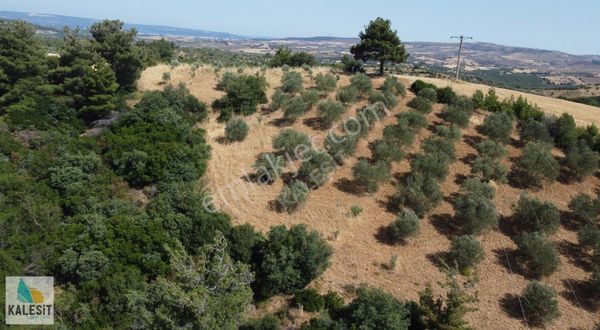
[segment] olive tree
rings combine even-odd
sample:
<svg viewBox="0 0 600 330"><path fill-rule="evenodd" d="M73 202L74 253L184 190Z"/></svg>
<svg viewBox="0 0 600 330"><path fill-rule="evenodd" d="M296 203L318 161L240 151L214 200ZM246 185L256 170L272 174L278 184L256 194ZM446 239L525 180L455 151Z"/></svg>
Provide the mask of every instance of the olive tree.
<svg viewBox="0 0 600 330"><path fill-rule="evenodd" d="M337 101L329 100L323 100L317 105L317 109L318 115L320 119L324 126L329 127L336 121L339 120L346 110L345 106L341 102Z"/></svg>
<svg viewBox="0 0 600 330"><path fill-rule="evenodd" d="M543 232L547 234L551 234L557 231L560 225L560 213L556 206L550 202L543 202L535 197L530 197L526 194L522 194L515 207L514 220L517 225L530 232L536 231Z"/></svg>
<svg viewBox="0 0 600 330"><path fill-rule="evenodd" d="M566 165L573 174L579 181L586 177L592 175L597 171L600 159L599 154L590 148L585 140L579 140L571 145L567 150L565 160Z"/></svg>
<svg viewBox="0 0 600 330"><path fill-rule="evenodd" d="M228 141L243 141L246 137L250 128L242 118L233 118L227 122L225 129L225 135Z"/></svg>
<svg viewBox="0 0 600 330"><path fill-rule="evenodd" d="M531 185L541 185L543 181L553 181L558 177L560 166L558 162L551 153L552 146L549 144L538 142L529 142L524 148L522 156L517 160L515 169L519 178L524 184Z"/></svg>
<svg viewBox="0 0 600 330"><path fill-rule="evenodd" d="M505 144L509 143L513 127L513 120L510 114L503 112L498 112L490 114L486 117L483 123L480 127L480 131L487 136L492 139L498 142Z"/></svg>
<svg viewBox="0 0 600 330"><path fill-rule="evenodd" d="M522 294L522 304L526 319L533 325L540 326L544 326L558 318L560 314L558 306L557 295L553 288L545 285L538 281L531 281L526 286Z"/></svg>
<svg viewBox="0 0 600 330"><path fill-rule="evenodd" d="M414 211L408 208L403 208L398 214L393 222L389 225L388 230L388 234L392 242L404 244L410 238L414 237L419 233L420 227L420 220Z"/></svg>
<svg viewBox="0 0 600 330"><path fill-rule="evenodd" d="M480 244L474 236L468 235L456 236L452 238L450 251L448 256L450 261L457 266L459 271L464 274L468 274L472 273L472 269L484 259L484 251Z"/></svg>
<svg viewBox="0 0 600 330"><path fill-rule="evenodd" d="M274 139L273 137L272 145L274 149L279 150L286 154L286 157L292 159L298 159L305 152L312 149L312 143L309 137L305 134L301 132L290 129L282 130Z"/></svg>
<svg viewBox="0 0 600 330"><path fill-rule="evenodd" d="M560 264L559 254L555 244L546 237L543 233L537 232L533 232L531 233L524 233L517 238L517 246L518 260L523 267L531 274L536 277L548 276L554 273L558 268Z"/></svg>
<svg viewBox="0 0 600 330"><path fill-rule="evenodd" d="M389 168L389 164L386 162L378 162L374 164L370 164L367 160L363 159L355 164L352 169L353 178L360 186L364 187L367 192L372 193L377 191L381 183L386 181L390 179Z"/></svg>

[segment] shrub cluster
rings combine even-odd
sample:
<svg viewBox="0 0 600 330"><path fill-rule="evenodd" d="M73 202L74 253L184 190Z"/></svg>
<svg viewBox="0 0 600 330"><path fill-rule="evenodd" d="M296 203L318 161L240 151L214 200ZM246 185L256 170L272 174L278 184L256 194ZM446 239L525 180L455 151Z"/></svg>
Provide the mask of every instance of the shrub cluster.
<svg viewBox="0 0 600 330"><path fill-rule="evenodd" d="M395 220L389 225L388 230L389 236L392 242L405 244L407 240L415 236L419 233L420 227L420 220L416 213L412 210L407 208L403 208L398 214Z"/></svg>
<svg viewBox="0 0 600 330"><path fill-rule="evenodd" d="M506 149L500 144L490 140L479 142L476 147L478 151L478 156L474 161L471 169L472 173L478 176L482 180L487 181L494 180L500 182L506 182L506 178L508 171L507 167L503 165L500 161L506 154Z"/></svg>
<svg viewBox="0 0 600 330"><path fill-rule="evenodd" d="M324 126L329 127L336 121L339 120L346 110L345 105L338 101L329 100L325 100L320 102L317 106L318 115L321 122Z"/></svg>
<svg viewBox="0 0 600 330"><path fill-rule="evenodd" d="M398 185L397 192L395 196L395 199L400 207L407 207L411 209L420 217L422 217L429 211L440 203L443 197L438 182L432 177L428 177L414 173L411 173L404 181L402 184Z"/></svg>
<svg viewBox="0 0 600 330"><path fill-rule="evenodd" d="M295 180L288 184L284 186L277 200L279 206L282 210L286 212L291 213L295 211L301 206L305 203L308 193L309 189L307 185L303 181Z"/></svg>
<svg viewBox="0 0 600 330"><path fill-rule="evenodd" d="M264 76L245 75L231 74L224 75L217 86L219 90L225 91L226 95L212 103L213 108L221 110L219 121L225 122L229 120L234 114L249 115L256 112L258 104L266 103L268 100L265 91L266 91L267 83Z"/></svg>
<svg viewBox="0 0 600 330"><path fill-rule="evenodd" d="M341 87L336 94L336 99L342 103L346 105L350 104L358 99L358 92L356 88L350 85L349 86Z"/></svg>
<svg viewBox="0 0 600 330"><path fill-rule="evenodd" d="M431 112L433 108L433 103L429 100L425 98L418 96L417 96L407 104L409 107L423 114L427 114Z"/></svg>
<svg viewBox="0 0 600 330"><path fill-rule="evenodd" d="M377 191L380 184L385 181L389 180L390 176L389 171L389 164L386 162L379 162L371 164L365 159L361 159L353 166L352 171L353 177L356 183L364 188L367 192L372 193Z"/></svg>
<svg viewBox="0 0 600 330"><path fill-rule="evenodd" d="M417 94L417 96L424 98L428 100L433 103L435 103L437 100L437 94L436 89L432 88L422 88Z"/></svg>
<svg viewBox="0 0 600 330"><path fill-rule="evenodd" d="M554 289L537 281L531 281L525 288L522 295L522 304L526 319L533 325L542 327L558 318L560 314L558 306L557 295Z"/></svg>
<svg viewBox="0 0 600 330"><path fill-rule="evenodd" d="M301 132L290 129L285 129L278 134L274 139L273 137L272 145L274 149L279 150L285 153L286 158L293 159L299 159L303 153L311 149L312 147L312 143L309 137L305 134Z"/></svg>
<svg viewBox="0 0 600 330"><path fill-rule="evenodd" d="M519 263L532 275L536 277L548 276L554 273L558 268L560 264L559 254L555 244L542 233L538 232L533 232L531 233L524 233L517 238L517 250Z"/></svg>
<svg viewBox="0 0 600 330"><path fill-rule="evenodd" d="M565 163L573 176L580 180L588 176L592 175L597 171L600 160L600 155L589 147L585 140L580 140L573 143L567 150L565 159Z"/></svg>
<svg viewBox="0 0 600 330"><path fill-rule="evenodd" d="M302 306L303 310L310 312L317 312L321 310L325 307L325 301L324 297L319 294L314 288L308 288L299 291L295 293L294 298L294 304L298 307Z"/></svg>
<svg viewBox="0 0 600 330"><path fill-rule="evenodd" d="M391 93L392 95L404 97L406 96L406 87L400 82L399 82L397 78L393 76L387 76L383 83L381 87L381 91L385 93Z"/></svg>
<svg viewBox="0 0 600 330"><path fill-rule="evenodd" d="M351 77L349 86L353 87L357 92L357 96L360 98L368 97L371 93L373 89L372 83L370 78L366 75L362 73L356 73Z"/></svg>
<svg viewBox="0 0 600 330"><path fill-rule="evenodd" d="M303 161L298 172L298 177L307 184L311 188L321 187L329 178L329 174L334 171L336 164L332 157L326 151L310 150L305 153Z"/></svg>
<svg viewBox="0 0 600 330"><path fill-rule="evenodd" d="M477 235L481 234L497 227L498 223L499 215L495 207L493 200L495 191L490 185L476 178L472 178L462 183L460 195L454 200L455 217L456 221L467 233Z"/></svg>
<svg viewBox="0 0 600 330"><path fill-rule="evenodd" d="M335 90L337 86L337 80L335 76L333 74L329 73L324 74L320 73L319 73L315 76L314 80L316 89L320 92L324 94L327 94Z"/></svg>
<svg viewBox="0 0 600 330"><path fill-rule="evenodd" d="M558 177L560 166L558 162L551 153L552 145L540 142L529 142L524 148L522 156L517 160L515 170L518 177L523 184L528 185L541 185L543 181L553 181Z"/></svg>
<svg viewBox="0 0 600 330"><path fill-rule="evenodd" d="M513 122L512 118L508 113L504 112L496 112L498 113L493 113L487 116L484 121L480 128L481 132L493 140L501 143L506 144L510 142L510 138L513 128Z"/></svg>
<svg viewBox="0 0 600 330"><path fill-rule="evenodd" d="M246 137L249 131L249 127L245 121L241 118L233 118L227 122L225 129L225 135L228 141L232 142L237 141L243 141Z"/></svg>
<svg viewBox="0 0 600 330"><path fill-rule="evenodd" d="M462 274L471 274L474 267L478 265L484 258L484 251L480 244L474 236L468 235L456 236L452 238L450 251L448 256L449 260L452 264L450 265L455 265Z"/></svg>
<svg viewBox="0 0 600 330"><path fill-rule="evenodd" d="M335 161L339 164L343 164L344 159L354 154L358 140L357 135L348 134L342 135L338 135L332 132L325 137L324 146L326 150Z"/></svg>
<svg viewBox="0 0 600 330"><path fill-rule="evenodd" d="M517 225L518 226L529 232L538 231L547 234L551 234L557 231L560 224L560 214L556 206L549 202L543 202L535 197L530 197L526 194L522 194L515 208L514 216L514 220Z"/></svg>
<svg viewBox="0 0 600 330"><path fill-rule="evenodd" d="M272 153L262 153L252 166L255 171L256 181L260 183L271 183L277 180L278 177L282 174L285 164L285 160L283 156L276 155Z"/></svg>
<svg viewBox="0 0 600 330"><path fill-rule="evenodd" d="M282 67L286 66L291 67L300 67L305 65L312 66L316 65L316 60L314 56L306 52L294 52L286 47L280 47L276 52L272 59L271 58L270 65L273 67Z"/></svg>

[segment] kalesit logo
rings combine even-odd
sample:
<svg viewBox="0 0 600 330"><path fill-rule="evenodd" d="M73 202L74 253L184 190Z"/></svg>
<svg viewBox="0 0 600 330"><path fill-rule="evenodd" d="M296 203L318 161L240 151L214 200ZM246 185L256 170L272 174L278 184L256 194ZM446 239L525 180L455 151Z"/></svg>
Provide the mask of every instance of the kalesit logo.
<svg viewBox="0 0 600 330"><path fill-rule="evenodd" d="M5 308L6 323L11 325L54 324L54 319L53 301L54 299L54 277L6 277L6 310Z"/></svg>

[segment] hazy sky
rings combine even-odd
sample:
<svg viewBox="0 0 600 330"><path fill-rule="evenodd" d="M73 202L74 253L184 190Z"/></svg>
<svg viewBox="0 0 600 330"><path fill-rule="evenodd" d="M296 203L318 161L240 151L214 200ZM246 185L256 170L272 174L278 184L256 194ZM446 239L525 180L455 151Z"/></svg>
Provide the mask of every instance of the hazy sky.
<svg viewBox="0 0 600 330"><path fill-rule="evenodd" d="M7 10L57 14L95 18L118 18L127 22L193 28L254 36L284 37L289 36L355 36L369 20L379 16L390 19L403 41L448 41L450 35L463 34L474 36L476 41L489 42L510 45L559 50L576 54L600 54L600 0L506 0L493 2L480 0L413 0L409 1L379 0L362 1L340 0L220 0L214 1L182 0L0 0L0 10Z"/></svg>

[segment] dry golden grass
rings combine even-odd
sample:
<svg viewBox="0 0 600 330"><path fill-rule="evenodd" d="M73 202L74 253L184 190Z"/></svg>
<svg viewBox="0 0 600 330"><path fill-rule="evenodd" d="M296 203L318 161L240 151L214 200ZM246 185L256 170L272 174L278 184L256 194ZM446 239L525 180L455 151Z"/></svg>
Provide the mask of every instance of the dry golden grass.
<svg viewBox="0 0 600 330"><path fill-rule="evenodd" d="M281 179L271 185L258 185L243 178L259 153L272 151L271 140L282 128L273 124L282 116L281 111L266 113L260 111L246 119L250 126L250 133L244 142L225 144L218 142L223 135L224 125L216 122L216 114L211 114L210 121L202 126L207 132L207 138L212 147L212 156L202 184L214 193L216 206L232 216L236 224L249 223L265 233L273 225L305 223L323 234L334 248L331 267L313 285L323 292L332 289L343 293L346 286L365 283L382 288L401 299L416 299L427 282L434 283L445 278L435 264L435 256L449 249L449 226L453 213L451 204L445 201L423 219L419 236L405 246L392 246L381 243L377 238L378 232L392 221L395 215L387 210L386 203L395 190L393 181L383 184L377 193L370 195L356 195L345 190L345 183L352 179L351 168L358 158L371 156L368 143L380 137L383 126L396 122L393 116L386 117L372 131L367 138L360 141L356 154L333 173L331 179L322 187L310 193L305 207L291 215L275 211L272 206L283 185ZM516 246L506 232L494 231L479 238L486 252L486 258L478 268L480 281L477 285L479 296L478 311L468 314L467 319L475 329L512 329L525 328L520 319L511 317L503 309L501 303L508 295L520 294L528 280L520 274L511 274L506 266L503 251L512 251ZM590 275L577 265L575 260L562 248L560 271L543 281L556 289L559 294L559 305L562 315L550 329L589 328L600 318L600 313L578 307L567 284L585 280ZM457 148L458 161L451 166L448 178L442 185L444 196L448 197L459 190L459 179L470 174L470 165L466 159L477 151L466 141L480 136L475 128L487 114L477 111ZM221 96L221 92L213 90L218 78L210 67L200 67L192 78L189 66L179 66L172 71L172 83L184 82L195 96L208 103ZM568 201L578 192L593 193L600 183L598 177L591 177L580 183L566 184L558 181L530 194L553 202L562 210L566 209ZM568 102L525 95L532 101L537 103L545 111L569 110L580 123L596 122L596 115L584 113L587 107ZM507 184L499 184L495 202L500 213L505 217L511 217L513 204L517 201L522 190ZM159 83L163 72L170 70L166 65L150 68L143 73L139 86L142 90L160 89ZM313 108L291 127L315 137L318 147L327 132L310 128L303 121L316 116ZM552 239L565 248L577 244L576 232L563 227ZM426 79L440 85L449 84L460 93L472 94L475 89L485 89L485 86ZM270 92L279 85L281 70L269 69L266 73ZM395 178L410 171L409 159L393 165L392 171ZM422 129L410 151L411 155L420 151L420 142L430 134L429 129ZM388 262L393 254L398 256L398 264L395 270L386 270L381 265ZM407 110L406 103L414 96L409 96L392 110L392 115ZM436 105L434 112L427 117L430 123L441 122L437 115L441 110L441 105ZM349 217L349 210L354 205L362 206L363 212L359 217ZM509 152L512 157L519 155L520 149L510 145ZM348 110L345 117L352 116L362 101ZM515 92L498 89L498 94L503 97ZM340 85L348 84L348 76L341 76ZM401 77L407 85L416 78ZM373 84L380 85L382 80L376 78ZM255 73L255 69L247 69L246 73Z"/></svg>

